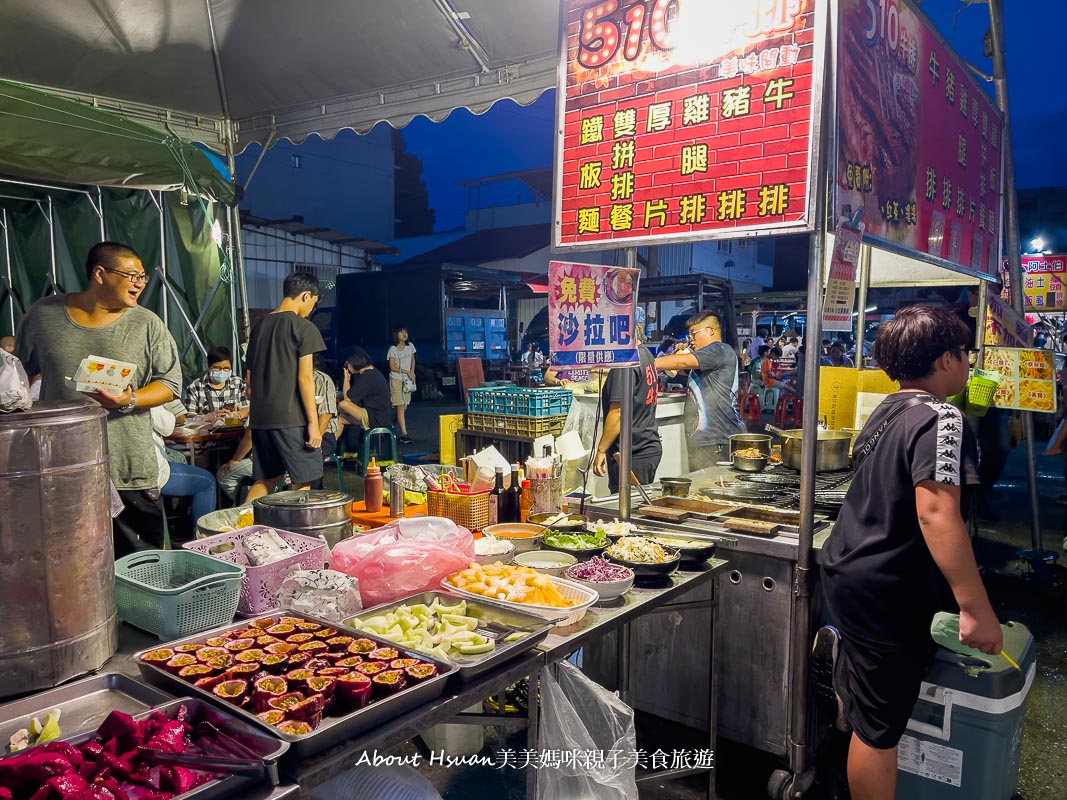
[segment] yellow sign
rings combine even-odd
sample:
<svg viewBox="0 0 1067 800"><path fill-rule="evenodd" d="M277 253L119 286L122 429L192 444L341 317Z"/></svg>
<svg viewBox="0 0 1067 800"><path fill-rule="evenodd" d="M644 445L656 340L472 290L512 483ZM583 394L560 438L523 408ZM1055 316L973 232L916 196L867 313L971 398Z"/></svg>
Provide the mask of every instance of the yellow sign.
<svg viewBox="0 0 1067 800"><path fill-rule="evenodd" d="M987 299L987 312L985 322L985 345L998 345L1008 347L1025 347L1032 344L1032 331L1025 319L1015 312L1013 308L1000 297L993 293L989 293Z"/></svg>
<svg viewBox="0 0 1067 800"><path fill-rule="evenodd" d="M845 367L820 367L819 414L820 420L825 417L827 428L834 430L849 428L861 429L869 416L885 397L899 389L899 384L891 380L883 370L863 370Z"/></svg>
<svg viewBox="0 0 1067 800"><path fill-rule="evenodd" d="M1055 412L1057 408L1057 397L1054 362L1054 353L1048 350L998 347L987 347L984 351L983 369L1001 374L1000 384L992 399L995 407L1040 412Z"/></svg>

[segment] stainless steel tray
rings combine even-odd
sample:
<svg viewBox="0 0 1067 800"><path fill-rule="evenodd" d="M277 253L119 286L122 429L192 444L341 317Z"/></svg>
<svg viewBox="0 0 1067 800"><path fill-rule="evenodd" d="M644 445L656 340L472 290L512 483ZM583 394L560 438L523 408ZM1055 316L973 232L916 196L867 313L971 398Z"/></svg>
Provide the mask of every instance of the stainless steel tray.
<svg viewBox="0 0 1067 800"><path fill-rule="evenodd" d="M378 637L360 633L361 637L368 638L384 646L395 647L406 657L414 657L435 664L440 672L437 676L346 715L325 717L312 733L300 736L287 734L258 718L255 714L235 706L162 669L142 661L141 655L159 647L148 648L134 655L142 677L148 683L176 694L184 694L203 699L252 724L289 744L291 754L299 759L311 756L353 737L439 697L443 694L447 680L456 669L455 665L397 646ZM308 615L286 611L247 619L165 644L160 647L174 647L181 644L202 642L231 630L249 627L254 620L265 617L275 618L291 616L341 629L337 624Z"/></svg>
<svg viewBox="0 0 1067 800"><path fill-rule="evenodd" d="M468 681L495 667L532 649L547 637L554 623L543 618L487 602L476 601L444 592L428 591L391 603L379 605L347 619L342 627L361 636L366 635L348 623L352 619L364 619L394 611L402 605L425 604L430 606L435 599L453 605L466 600L467 615L491 623L495 623L509 628L530 629L529 634L514 642L504 643L498 631L479 629L481 633L496 640L497 645L491 653L469 656L450 653L448 659L457 665L459 680Z"/></svg>
<svg viewBox="0 0 1067 800"><path fill-rule="evenodd" d="M61 709L60 727L65 737L95 731L111 711L118 710L135 716L155 706L171 701L173 696L122 674L108 673L95 675L20 699L0 706L0 756L6 754L6 746L11 736L20 729L26 728L33 717L43 717L46 712L54 708Z"/></svg>
<svg viewBox="0 0 1067 800"><path fill-rule="evenodd" d="M273 786L280 784L278 762L289 749L289 744L267 735L256 727L239 720L227 709L220 709L197 698L187 697L174 699L144 685L145 693L166 697L168 701L153 708L173 719L183 704L188 710L191 724L207 721L260 756L263 767L262 776L239 776L233 775L210 781L189 792L176 796L175 800L218 800L232 797L265 779ZM98 722L89 729L61 737L61 740L77 746L96 737ZM131 715L140 720L151 713L151 709L144 707ZM66 717L61 717L61 727Z"/></svg>

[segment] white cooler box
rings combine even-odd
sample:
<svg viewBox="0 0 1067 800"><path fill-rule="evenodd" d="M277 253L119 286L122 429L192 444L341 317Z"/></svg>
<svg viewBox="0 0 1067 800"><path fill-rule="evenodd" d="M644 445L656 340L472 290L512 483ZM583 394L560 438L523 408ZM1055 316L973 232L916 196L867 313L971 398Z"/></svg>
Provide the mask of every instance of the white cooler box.
<svg viewBox="0 0 1067 800"><path fill-rule="evenodd" d="M1004 623L1004 650L1021 665L1018 671L1000 656L964 656L939 648L935 662L928 673L898 751L898 778L895 800L1010 800L1016 790L1026 703L1036 670L1036 650L1032 635L1024 625Z"/></svg>

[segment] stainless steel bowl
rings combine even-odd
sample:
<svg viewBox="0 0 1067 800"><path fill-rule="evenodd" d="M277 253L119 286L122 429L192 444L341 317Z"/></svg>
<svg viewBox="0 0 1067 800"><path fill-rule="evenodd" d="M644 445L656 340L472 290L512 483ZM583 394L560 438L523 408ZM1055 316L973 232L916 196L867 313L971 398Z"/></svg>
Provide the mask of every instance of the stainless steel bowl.
<svg viewBox="0 0 1067 800"><path fill-rule="evenodd" d="M739 457L735 455L732 460L732 464L733 468L743 472L762 472L766 467L769 461L768 457L754 458Z"/></svg>
<svg viewBox="0 0 1067 800"><path fill-rule="evenodd" d="M754 448L759 450L765 455L769 456L771 449L772 437L765 434L753 434L740 434L732 435L729 440L730 444L730 451L731 455L738 450Z"/></svg>
<svg viewBox="0 0 1067 800"><path fill-rule="evenodd" d="M692 484L691 479L685 478L660 478L661 492L662 496L671 497L687 498Z"/></svg>

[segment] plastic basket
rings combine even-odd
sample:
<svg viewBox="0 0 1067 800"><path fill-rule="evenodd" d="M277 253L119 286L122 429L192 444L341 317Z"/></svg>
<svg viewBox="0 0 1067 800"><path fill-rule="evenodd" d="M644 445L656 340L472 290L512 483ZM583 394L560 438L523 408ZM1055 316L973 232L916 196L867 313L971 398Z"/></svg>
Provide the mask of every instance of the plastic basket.
<svg viewBox="0 0 1067 800"><path fill-rule="evenodd" d="M492 414L473 412L467 412L467 424L470 429L476 431L490 432L535 438L544 435L550 434L557 435L562 432L567 420L567 414L545 417L525 417L500 414Z"/></svg>
<svg viewBox="0 0 1067 800"><path fill-rule="evenodd" d="M117 612L120 618L165 640L181 638L232 622L237 609L245 569L190 550L149 550L128 555L115 562Z"/></svg>
<svg viewBox="0 0 1067 800"><path fill-rule="evenodd" d="M429 516L446 517L461 526L473 531L481 531L489 523L489 504L490 492L470 494L430 489L427 493L427 512Z"/></svg>
<svg viewBox="0 0 1067 800"><path fill-rule="evenodd" d="M989 410L994 396L999 387L999 375L982 370L976 372L968 381L966 391L966 409L968 414L981 417Z"/></svg>
<svg viewBox="0 0 1067 800"><path fill-rule="evenodd" d="M278 609L277 593L282 583L291 572L303 569L322 569L325 561L326 542L319 538L295 533L274 528L278 535L295 550L296 554L266 565L258 566L249 564L241 541L246 536L267 530L268 526L255 525L235 531L221 534L183 544L183 548L232 564L245 567L245 575L241 583L240 599L237 611L240 615L251 616L272 613Z"/></svg>

